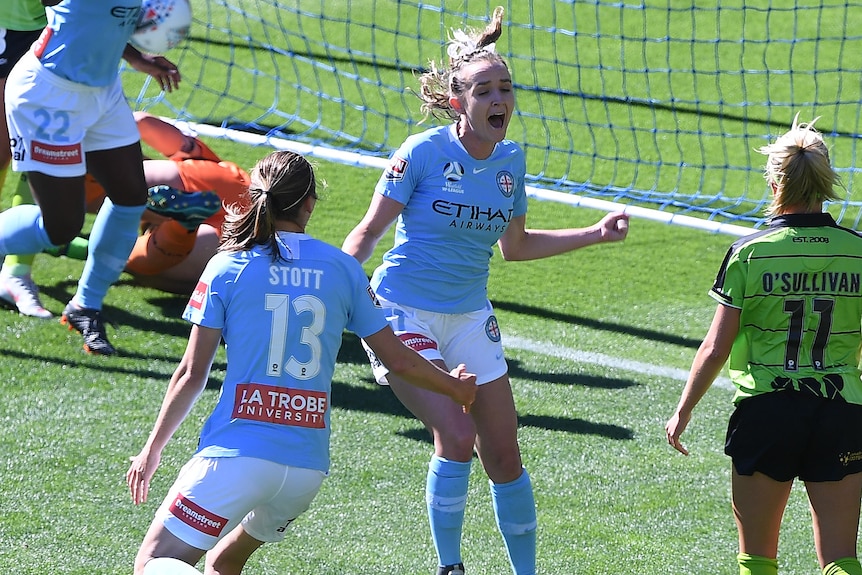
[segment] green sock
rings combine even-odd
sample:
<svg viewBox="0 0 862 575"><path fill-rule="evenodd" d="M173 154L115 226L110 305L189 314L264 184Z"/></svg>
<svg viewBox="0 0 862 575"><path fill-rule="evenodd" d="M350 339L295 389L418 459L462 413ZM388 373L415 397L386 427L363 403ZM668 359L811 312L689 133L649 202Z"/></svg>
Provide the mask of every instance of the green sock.
<svg viewBox="0 0 862 575"><path fill-rule="evenodd" d="M86 261L88 253L88 239L81 237L75 237L70 243L46 249L42 252L56 257L63 256L73 259L84 261Z"/></svg>
<svg viewBox="0 0 862 575"><path fill-rule="evenodd" d="M746 554L748 553L739 553L737 556L737 561L739 565L739 575L778 575L778 564L777 559L773 559L761 556Z"/></svg>
<svg viewBox="0 0 862 575"><path fill-rule="evenodd" d="M858 559L854 557L850 557L840 559L826 565L822 571L823 575L862 575L862 565Z"/></svg>

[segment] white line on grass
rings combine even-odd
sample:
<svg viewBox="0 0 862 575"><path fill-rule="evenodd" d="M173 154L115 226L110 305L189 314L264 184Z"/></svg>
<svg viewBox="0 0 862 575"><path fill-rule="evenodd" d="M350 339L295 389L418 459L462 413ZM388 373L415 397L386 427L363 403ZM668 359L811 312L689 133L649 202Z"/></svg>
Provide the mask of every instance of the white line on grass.
<svg viewBox="0 0 862 575"><path fill-rule="evenodd" d="M504 336L503 341L504 347L532 352L571 361L624 370L649 375L668 378L685 382L689 374L687 370L655 365L611 356L599 353L581 351L550 343L536 341L515 336ZM714 385L729 389L733 388L732 384L728 378L720 377L715 380Z"/></svg>

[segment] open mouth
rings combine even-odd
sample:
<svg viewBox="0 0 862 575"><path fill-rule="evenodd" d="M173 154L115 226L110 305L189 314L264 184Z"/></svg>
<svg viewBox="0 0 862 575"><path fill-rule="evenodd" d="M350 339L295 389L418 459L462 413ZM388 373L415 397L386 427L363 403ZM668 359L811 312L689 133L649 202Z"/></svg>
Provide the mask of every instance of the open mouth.
<svg viewBox="0 0 862 575"><path fill-rule="evenodd" d="M488 120L490 125L495 129L499 129L504 126L505 118L505 114L495 114L490 116Z"/></svg>

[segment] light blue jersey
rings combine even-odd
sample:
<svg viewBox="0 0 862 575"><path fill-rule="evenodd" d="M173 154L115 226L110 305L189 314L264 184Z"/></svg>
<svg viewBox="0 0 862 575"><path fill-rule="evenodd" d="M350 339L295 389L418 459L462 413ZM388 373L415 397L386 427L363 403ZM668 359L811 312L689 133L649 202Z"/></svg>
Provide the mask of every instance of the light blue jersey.
<svg viewBox="0 0 862 575"><path fill-rule="evenodd" d="M36 55L44 67L64 79L89 86L102 87L113 84L118 76L118 67L127 43L136 26L141 9L142 0L65 0L56 6L47 8L48 25L34 48Z"/></svg>
<svg viewBox="0 0 862 575"><path fill-rule="evenodd" d="M204 327L221 328L227 355L227 369L218 403L202 429L198 454L207 457L249 456L283 464L328 472L329 460L331 380L345 327L360 337L372 335L388 324L369 286L366 275L356 260L334 247L303 234L279 232L281 259L275 262L265 246L238 253L219 252L210 260L182 317Z"/></svg>
<svg viewBox="0 0 862 575"><path fill-rule="evenodd" d="M376 192L405 205L397 221L394 245L384 256L372 279L372 286L381 297L396 303L438 313L464 313L483 309L487 302L487 283L493 247L505 231L512 218L524 215L527 209L525 186L525 160L523 152L516 143L506 140L499 143L489 158L478 160L470 156L458 139L454 125L431 129L408 138L395 153L376 187Z"/></svg>

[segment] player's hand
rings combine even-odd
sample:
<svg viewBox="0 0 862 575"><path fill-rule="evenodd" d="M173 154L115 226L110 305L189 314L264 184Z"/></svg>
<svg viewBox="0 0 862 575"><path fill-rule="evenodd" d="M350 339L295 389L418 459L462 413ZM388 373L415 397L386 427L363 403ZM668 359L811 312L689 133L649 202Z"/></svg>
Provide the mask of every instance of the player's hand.
<svg viewBox="0 0 862 575"><path fill-rule="evenodd" d="M690 414L684 416L680 412L676 412L668 421L665 426L666 436L668 443L678 451L684 455L688 455L689 451L680 443L680 436L686 428L691 418Z"/></svg>
<svg viewBox="0 0 862 575"><path fill-rule="evenodd" d="M181 80L181 76L177 66L163 56L154 55L142 53L136 50L128 49L124 52L124 56L131 67L140 72L145 73L152 77L158 82L161 89L165 91L170 92L178 88Z"/></svg>
<svg viewBox="0 0 862 575"><path fill-rule="evenodd" d="M469 413L470 407L475 400L477 390L476 379L476 375L472 373L467 373L465 364L460 364L449 372L451 376L457 378L461 381L461 385L457 386L456 392L452 397L457 403L461 404L464 413Z"/></svg>
<svg viewBox="0 0 862 575"><path fill-rule="evenodd" d="M133 502L136 505L146 502L150 485L150 481L156 470L160 462L160 453L153 453L145 450L138 455L130 458L131 463L126 475L127 484L130 490Z"/></svg>
<svg viewBox="0 0 862 575"><path fill-rule="evenodd" d="M629 224L629 216L622 212L614 212L608 214L599 221L598 225L601 231L602 241L607 242L623 241L627 236Z"/></svg>

